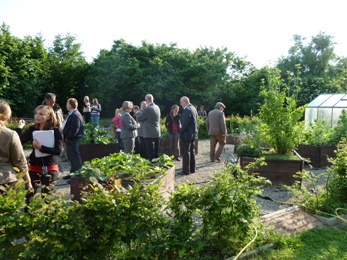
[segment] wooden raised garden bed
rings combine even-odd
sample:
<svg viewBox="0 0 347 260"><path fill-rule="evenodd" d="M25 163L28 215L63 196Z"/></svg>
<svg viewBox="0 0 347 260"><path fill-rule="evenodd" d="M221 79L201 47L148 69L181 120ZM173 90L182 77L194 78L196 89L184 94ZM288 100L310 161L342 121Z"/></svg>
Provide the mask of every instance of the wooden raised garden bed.
<svg viewBox="0 0 347 260"><path fill-rule="evenodd" d="M328 161L328 157L336 158L335 151L338 148L335 146L320 146L308 145L300 144L298 147L298 151L301 156L310 160L310 163L313 167L318 168L329 166L330 164Z"/></svg>
<svg viewBox="0 0 347 260"><path fill-rule="evenodd" d="M95 158L101 158L108 155L118 152L118 143L114 142L116 143L102 144L103 143L97 144L81 144L79 145L79 149L82 160L82 162L89 161Z"/></svg>
<svg viewBox="0 0 347 260"><path fill-rule="evenodd" d="M264 159L267 165L261 166L253 170L249 173L258 173L260 177L264 177L271 181L273 185L293 185L298 179L294 177L295 173L303 170L304 161L299 158L294 160L280 159ZM240 164L243 169L250 163L255 161L255 157L240 157Z"/></svg>
<svg viewBox="0 0 347 260"><path fill-rule="evenodd" d="M169 169L161 176L155 179L148 184L154 184L160 181L161 181L161 184L159 188L160 193L164 198L168 197L170 192L174 191L175 172L175 168L174 166ZM70 192L72 196L73 194L73 200L75 200L81 202L81 193L87 185L91 183L84 178L79 176L73 176L70 180ZM133 185L132 181L125 180L123 181L122 182L122 186L126 188L128 188Z"/></svg>

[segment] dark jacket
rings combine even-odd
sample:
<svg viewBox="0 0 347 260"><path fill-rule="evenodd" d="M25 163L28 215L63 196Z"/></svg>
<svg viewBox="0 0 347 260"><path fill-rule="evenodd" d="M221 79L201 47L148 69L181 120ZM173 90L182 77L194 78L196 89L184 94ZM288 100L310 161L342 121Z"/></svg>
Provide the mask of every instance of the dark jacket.
<svg viewBox="0 0 347 260"><path fill-rule="evenodd" d="M181 116L182 115L178 114L177 115L173 117L171 112L166 118L165 123L165 125L167 129L170 134L172 133L172 125L174 121L177 125L177 128L179 132L180 121L181 117Z"/></svg>
<svg viewBox="0 0 347 260"><path fill-rule="evenodd" d="M197 112L194 106L190 104L189 103L185 109L184 109L182 114L181 117L181 121L180 138L183 140L194 140L198 138L198 124L197 126L198 121L198 117Z"/></svg>
<svg viewBox="0 0 347 260"><path fill-rule="evenodd" d="M42 150L41 148L40 152L45 153L51 154L52 155L37 158L35 155L35 149L33 149L30 155L29 159L30 165L43 166L43 165L48 166L53 165L58 163L57 159L57 155L60 155L63 149L63 135L61 129L58 127L54 127L52 130L54 131L54 135L55 143L53 148L50 148L42 145ZM20 138L22 144L28 142L32 143L33 141L33 132L39 130L35 128L33 124L24 134L22 131L22 129L18 128L16 130Z"/></svg>
<svg viewBox="0 0 347 260"><path fill-rule="evenodd" d="M79 138L83 137L84 133L83 124L83 120L82 116L78 110L76 109L71 113L73 114L69 115L67 119L63 129L64 138L65 142L66 140L70 140L75 138Z"/></svg>

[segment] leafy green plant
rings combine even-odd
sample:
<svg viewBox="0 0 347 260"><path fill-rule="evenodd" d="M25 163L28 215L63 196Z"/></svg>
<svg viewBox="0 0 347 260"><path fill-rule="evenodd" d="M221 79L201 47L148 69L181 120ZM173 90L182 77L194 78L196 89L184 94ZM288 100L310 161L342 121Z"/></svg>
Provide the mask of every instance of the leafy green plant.
<svg viewBox="0 0 347 260"><path fill-rule="evenodd" d="M262 150L258 147L253 146L250 144L246 144L246 143L241 145L237 148L236 153L239 157L260 157L262 153Z"/></svg>
<svg viewBox="0 0 347 260"><path fill-rule="evenodd" d="M337 144L332 140L332 138L334 130L328 126L325 120L315 120L314 123L310 123L308 127L304 130L304 137L303 144L319 146L324 146Z"/></svg>
<svg viewBox="0 0 347 260"><path fill-rule="evenodd" d="M261 106L259 114L260 124L258 130L262 141L268 144L275 149L276 153L283 154L290 153L301 141L303 136L301 131L304 127L304 122L302 118L305 106L297 107L295 95L287 96L287 92L288 86L286 86L280 76L280 72L276 69L269 69L267 79L263 81L263 85L261 91L261 95L264 99L264 104Z"/></svg>
<svg viewBox="0 0 347 260"><path fill-rule="evenodd" d="M81 144L88 144L93 143L97 144L101 143L106 144L113 142L117 142L113 136L110 131L104 129L99 127L98 125L94 125L90 123L87 124L84 124L84 135L82 139L81 140Z"/></svg>
<svg viewBox="0 0 347 260"><path fill-rule="evenodd" d="M105 181L111 178L116 179L125 179L138 182L144 180L152 179L164 173L166 170L174 165L170 157L164 154L155 160L154 159L152 163L138 155L132 155L125 153L121 152L112 154L110 156L106 156L102 158L96 158L90 161L85 162L83 166L75 175L80 176L88 180L95 178L101 181Z"/></svg>
<svg viewBox="0 0 347 260"><path fill-rule="evenodd" d="M347 136L347 131L346 133L347 125L347 111L344 109L343 109L339 117L339 119L337 125L333 130L332 138L331 139L331 143L336 144L344 137L346 138Z"/></svg>
<svg viewBox="0 0 347 260"><path fill-rule="evenodd" d="M346 208L347 206L347 151L347 146L346 139L342 137L342 140L338 143L336 153L336 158L330 158L331 166L326 169L328 171L315 175L310 171L305 170L297 174L297 177L301 180L296 182L296 185L286 187L295 195L293 202L299 205L309 211L312 212L325 215L334 214L336 208ZM324 185L320 184L322 179L324 181Z"/></svg>
<svg viewBox="0 0 347 260"><path fill-rule="evenodd" d="M260 185L265 183L264 179L256 178L241 170L237 164L226 167L222 172L214 174L214 179L206 186L180 184L166 203L160 194L159 184L149 184L135 183L131 189L126 189L117 184L113 189L106 189L102 186L91 184L92 192L83 197L82 203L75 203L55 193L42 197L38 194L34 196L25 212L26 205L23 199L25 190L9 190L6 196L0 194L0 259L183 259L214 259L234 255L256 237L255 230L263 231L259 221L259 210L254 198L260 191ZM265 242L259 235L255 245ZM17 182L23 186L23 181Z"/></svg>

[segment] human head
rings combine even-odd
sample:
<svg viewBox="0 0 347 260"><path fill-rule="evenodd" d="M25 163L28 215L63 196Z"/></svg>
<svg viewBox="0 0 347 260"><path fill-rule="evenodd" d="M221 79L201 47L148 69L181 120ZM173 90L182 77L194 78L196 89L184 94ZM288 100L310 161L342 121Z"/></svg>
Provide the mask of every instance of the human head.
<svg viewBox="0 0 347 260"><path fill-rule="evenodd" d="M204 105L200 105L200 110L203 111L204 109Z"/></svg>
<svg viewBox="0 0 347 260"><path fill-rule="evenodd" d="M179 110L179 106L175 104L175 106L174 104L171 108L171 113L175 113L174 112L177 114Z"/></svg>
<svg viewBox="0 0 347 260"><path fill-rule="evenodd" d="M34 118L36 115L36 114L40 113L44 114L47 118L46 125L45 123L44 129L50 129L54 128L57 124L57 120L54 111L51 106L45 105L38 105L40 106L36 107L34 114ZM35 124L36 128L39 128L39 124Z"/></svg>
<svg viewBox="0 0 347 260"><path fill-rule="evenodd" d="M129 112L131 111L133 107L133 103L130 101L124 101L122 107L122 111L126 111Z"/></svg>
<svg viewBox="0 0 347 260"><path fill-rule="evenodd" d="M151 94L147 94L145 97L146 103L148 104L153 103L154 99L153 95Z"/></svg>
<svg viewBox="0 0 347 260"><path fill-rule="evenodd" d="M44 97L45 101L45 104L49 106L54 106L56 99L56 95L53 93L46 93Z"/></svg>
<svg viewBox="0 0 347 260"><path fill-rule="evenodd" d="M98 102L97 98L93 98L92 102L95 106L96 104L97 106Z"/></svg>
<svg viewBox="0 0 347 260"><path fill-rule="evenodd" d="M139 106L135 105L133 107L133 112L135 113L139 110Z"/></svg>
<svg viewBox="0 0 347 260"><path fill-rule="evenodd" d="M79 108L78 107L78 101L74 98L70 98L67 100L67 104L66 106L68 111L75 109Z"/></svg>
<svg viewBox="0 0 347 260"><path fill-rule="evenodd" d="M187 106L190 102L188 97L184 96L182 98L181 96L180 103L183 108Z"/></svg>
<svg viewBox="0 0 347 260"><path fill-rule="evenodd" d="M225 105L221 102L217 102L215 106L215 108L223 111L225 109Z"/></svg>
<svg viewBox="0 0 347 260"><path fill-rule="evenodd" d="M84 97L84 102L89 102L89 97L87 96Z"/></svg>
<svg viewBox="0 0 347 260"><path fill-rule="evenodd" d="M11 110L10 106L6 101L2 100L0 100L0 125L6 125L11 116Z"/></svg>
<svg viewBox="0 0 347 260"><path fill-rule="evenodd" d="M142 110L147 107L147 105L146 101L142 101L140 105L140 106Z"/></svg>

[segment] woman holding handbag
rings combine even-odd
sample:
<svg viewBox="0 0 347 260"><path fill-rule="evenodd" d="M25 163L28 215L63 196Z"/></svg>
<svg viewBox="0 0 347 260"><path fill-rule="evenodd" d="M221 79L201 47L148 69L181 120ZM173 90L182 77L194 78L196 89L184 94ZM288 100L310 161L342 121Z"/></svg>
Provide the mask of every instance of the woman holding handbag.
<svg viewBox="0 0 347 260"><path fill-rule="evenodd" d="M23 133L22 130L25 124L25 120L20 120L16 130L20 137L21 143L23 144L29 141L32 143L33 150L32 151L29 158L29 173L34 191L35 194L39 185L41 185L41 190L43 194L50 193L54 186L57 179L59 170L58 167L58 157L61 153L63 148L63 136L61 128L57 126L57 120L53 110L50 106L40 105L35 110L35 122L31 125L27 131ZM49 146L46 146L40 143L38 139L34 137L36 131L46 131L51 129L52 135L51 140L53 145Z"/></svg>

